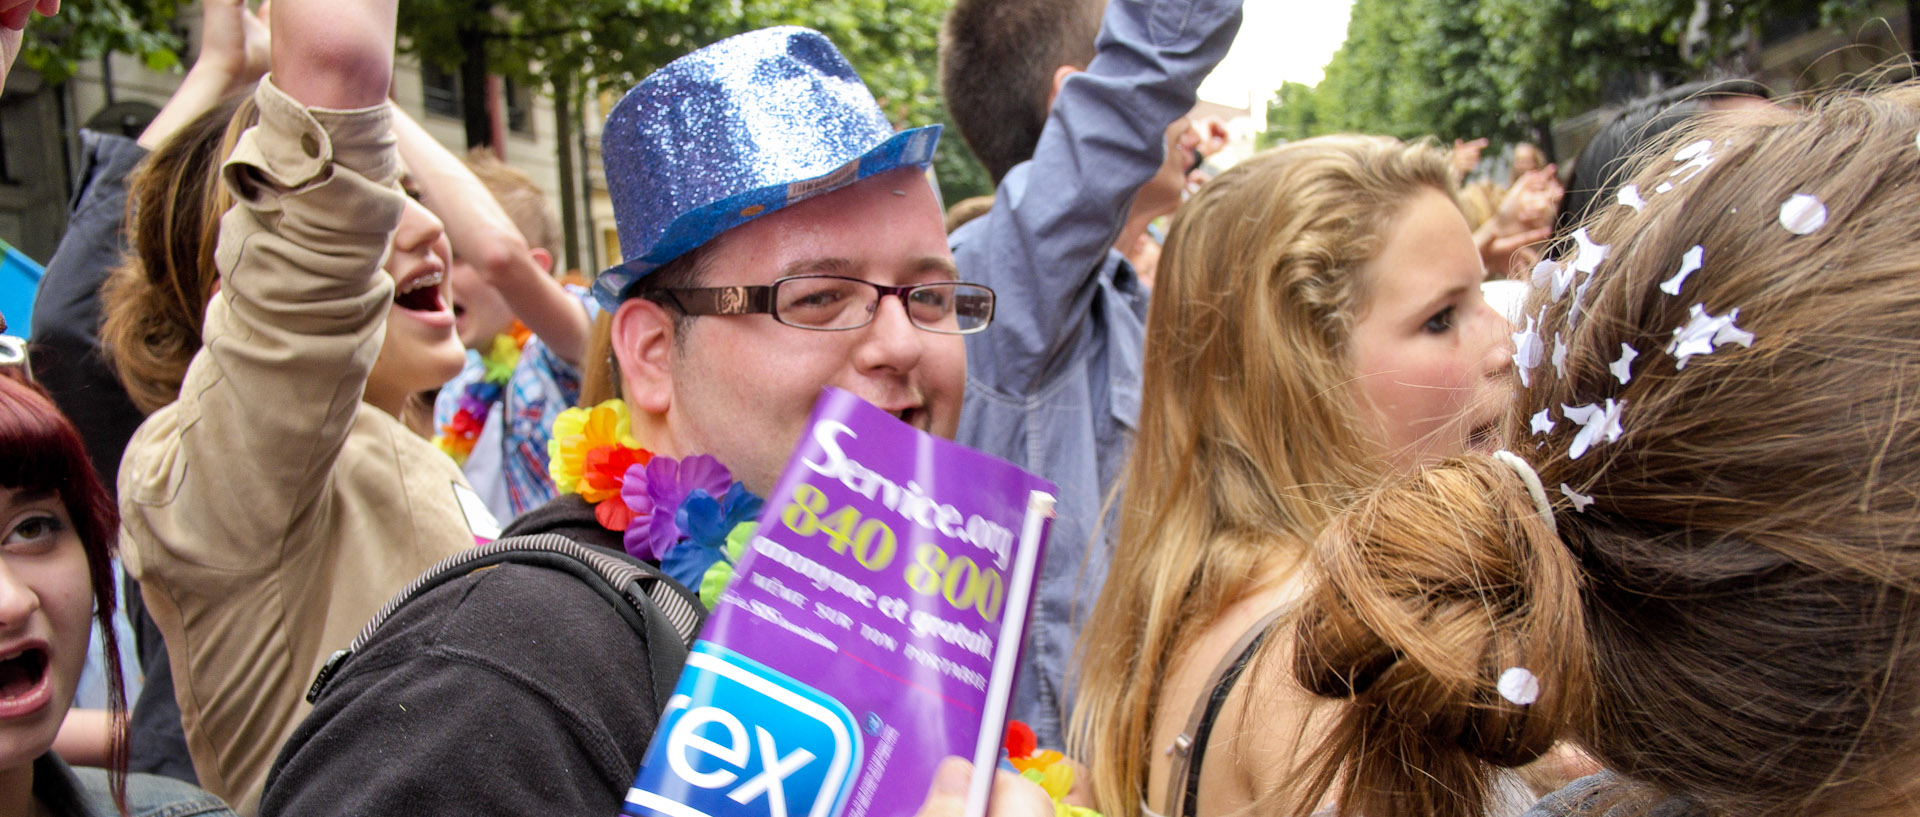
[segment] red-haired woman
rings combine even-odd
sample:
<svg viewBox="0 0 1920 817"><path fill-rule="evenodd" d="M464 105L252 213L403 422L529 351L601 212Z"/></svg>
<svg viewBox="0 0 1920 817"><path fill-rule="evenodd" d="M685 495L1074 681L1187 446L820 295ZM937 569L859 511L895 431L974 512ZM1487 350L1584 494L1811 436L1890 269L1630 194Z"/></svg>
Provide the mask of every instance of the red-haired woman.
<svg viewBox="0 0 1920 817"><path fill-rule="evenodd" d="M230 815L219 799L171 778L125 774L125 708L114 629L108 624L116 601L109 559L117 522L113 503L97 478L77 432L45 395L20 380L0 375L0 815L75 815L121 814ZM105 639L109 706L115 733L112 769L72 770L50 749L71 704L95 619Z"/></svg>

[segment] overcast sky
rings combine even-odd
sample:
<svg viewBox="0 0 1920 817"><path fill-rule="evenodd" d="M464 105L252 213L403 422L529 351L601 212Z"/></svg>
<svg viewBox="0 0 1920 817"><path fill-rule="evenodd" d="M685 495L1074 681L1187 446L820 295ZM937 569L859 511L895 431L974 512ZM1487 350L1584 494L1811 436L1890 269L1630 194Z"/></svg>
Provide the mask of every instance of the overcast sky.
<svg viewBox="0 0 1920 817"><path fill-rule="evenodd" d="M1250 96L1268 99L1284 80L1316 85L1325 66L1344 39L1352 0L1245 0L1244 23L1228 56L1200 88L1201 98L1236 107L1247 107Z"/></svg>

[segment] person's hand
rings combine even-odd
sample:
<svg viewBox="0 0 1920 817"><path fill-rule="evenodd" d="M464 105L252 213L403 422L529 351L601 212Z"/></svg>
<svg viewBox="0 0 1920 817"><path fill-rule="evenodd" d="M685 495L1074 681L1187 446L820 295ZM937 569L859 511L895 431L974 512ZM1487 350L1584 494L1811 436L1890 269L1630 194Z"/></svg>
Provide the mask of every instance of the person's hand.
<svg viewBox="0 0 1920 817"><path fill-rule="evenodd" d="M1210 157L1224 148L1229 141L1230 135L1224 123L1217 117L1209 116L1193 123L1193 129L1198 138L1195 148L1203 157Z"/></svg>
<svg viewBox="0 0 1920 817"><path fill-rule="evenodd" d="M995 817L1053 817L1056 809L1045 791L1036 783L1003 770L996 770L988 812ZM972 764L960 757L949 757L942 760L935 773L926 799L916 813L916 817L962 817L965 813L967 794L973 770Z"/></svg>
<svg viewBox="0 0 1920 817"><path fill-rule="evenodd" d="M1474 235L1488 273L1496 277L1511 277L1525 274L1542 258L1538 245L1551 237L1553 220L1564 190L1557 178L1555 165L1548 166L1523 174L1513 182L1494 214Z"/></svg>
<svg viewBox="0 0 1920 817"><path fill-rule="evenodd" d="M267 24L268 6L264 3L258 12L249 11L245 0L203 0L200 50L195 62L180 85L138 139L140 145L150 150L156 149L180 128L227 97L252 85L267 71L270 54L270 30Z"/></svg>
<svg viewBox="0 0 1920 817"><path fill-rule="evenodd" d="M1454 139L1451 160L1451 169L1456 183L1465 178L1479 163L1482 152L1490 143L1485 137L1468 140Z"/></svg>
<svg viewBox="0 0 1920 817"><path fill-rule="evenodd" d="M264 2L257 12L248 9L246 0L202 0L202 20L200 50L194 69L206 68L217 72L226 79L230 90L252 84L267 72L270 52L269 4Z"/></svg>
<svg viewBox="0 0 1920 817"><path fill-rule="evenodd" d="M1494 218L1505 220L1511 231L1530 230L1542 227L1550 227L1565 189L1557 179L1557 165L1550 165L1521 174L1513 183L1502 200Z"/></svg>

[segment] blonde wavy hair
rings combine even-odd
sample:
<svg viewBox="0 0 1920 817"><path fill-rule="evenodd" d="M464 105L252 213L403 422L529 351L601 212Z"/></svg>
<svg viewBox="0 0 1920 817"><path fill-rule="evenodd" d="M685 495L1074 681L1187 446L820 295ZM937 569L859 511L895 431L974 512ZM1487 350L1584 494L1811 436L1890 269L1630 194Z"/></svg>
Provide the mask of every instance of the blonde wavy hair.
<svg viewBox="0 0 1920 817"><path fill-rule="evenodd" d="M1217 176L1177 212L1166 242L1148 320L1143 403L1118 516L1118 533L1106 583L1082 634L1069 751L1090 766L1097 807L1115 817L1137 814L1144 794L1159 688L1185 646L1261 580L1300 561L1310 540L1360 488L1374 481L1383 466L1364 429L1346 346L1365 296L1360 267L1382 251L1395 218L1423 190L1453 194L1446 157L1427 144L1405 144L1389 138L1345 135L1296 142L1258 155Z"/></svg>

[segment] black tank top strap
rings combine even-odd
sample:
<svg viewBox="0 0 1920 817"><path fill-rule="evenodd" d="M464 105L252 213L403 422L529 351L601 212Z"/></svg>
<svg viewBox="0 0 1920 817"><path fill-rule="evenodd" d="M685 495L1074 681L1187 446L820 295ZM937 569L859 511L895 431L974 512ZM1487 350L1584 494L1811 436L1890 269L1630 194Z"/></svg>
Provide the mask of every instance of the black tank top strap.
<svg viewBox="0 0 1920 817"><path fill-rule="evenodd" d="M1267 614L1249 628L1231 647L1208 679L1204 696L1195 703L1186 726L1169 750L1172 757L1167 788L1169 799L1167 817L1192 817L1196 814L1201 770L1214 722L1249 662L1276 622L1290 608L1283 606Z"/></svg>

